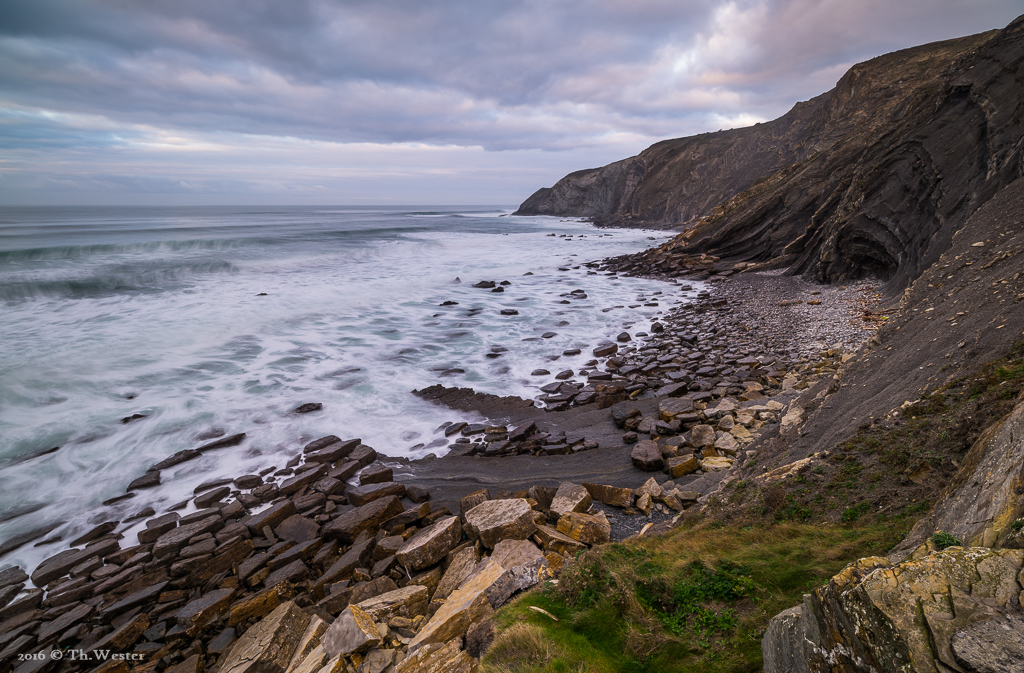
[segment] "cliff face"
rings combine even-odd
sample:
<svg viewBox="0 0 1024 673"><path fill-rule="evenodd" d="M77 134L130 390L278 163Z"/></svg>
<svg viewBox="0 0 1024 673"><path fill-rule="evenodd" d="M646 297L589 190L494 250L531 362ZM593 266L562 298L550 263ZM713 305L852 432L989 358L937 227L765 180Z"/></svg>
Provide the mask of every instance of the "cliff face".
<svg viewBox="0 0 1024 673"><path fill-rule="evenodd" d="M1005 29L893 53L853 67L830 92L801 105L775 121L753 127L661 142L632 158L603 168L574 173L526 200L517 213L592 217L601 222L695 225L666 246L649 254L707 253L806 275L827 283L873 275L889 281L889 290L901 290L949 246L952 235L981 204L1024 172L1021 143L1024 136L1024 16Z"/></svg>

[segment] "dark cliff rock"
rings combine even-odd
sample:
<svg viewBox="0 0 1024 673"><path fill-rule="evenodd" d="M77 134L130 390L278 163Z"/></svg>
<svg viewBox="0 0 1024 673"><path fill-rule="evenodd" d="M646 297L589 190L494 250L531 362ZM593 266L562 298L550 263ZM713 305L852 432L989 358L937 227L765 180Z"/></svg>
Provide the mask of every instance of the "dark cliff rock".
<svg viewBox="0 0 1024 673"><path fill-rule="evenodd" d="M637 156L604 168L574 173L528 199L517 213L588 216L600 222L692 225L687 232L647 256L703 253L780 268L828 283L872 275L889 281L888 290L899 291L939 257L966 219L999 190L1024 173L1022 146L1024 135L1024 20L1023 16L1002 30L900 51L854 66L830 92L799 105L778 120L757 126L658 143Z"/></svg>

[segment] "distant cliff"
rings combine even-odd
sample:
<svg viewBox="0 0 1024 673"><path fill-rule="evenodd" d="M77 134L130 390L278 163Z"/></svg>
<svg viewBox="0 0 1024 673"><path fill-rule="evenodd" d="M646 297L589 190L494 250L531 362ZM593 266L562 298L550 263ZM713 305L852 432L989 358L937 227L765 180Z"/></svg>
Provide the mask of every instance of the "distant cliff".
<svg viewBox="0 0 1024 673"><path fill-rule="evenodd" d="M889 281L888 290L900 291L949 247L952 236L983 203L1024 172L1022 145L1024 132L1024 16L1005 29L895 52L852 67L831 91L797 106L778 120L750 127L660 142L634 157L600 168L573 173L528 198L516 212L521 215L585 216L604 223L689 226L686 232L649 256L707 252L731 259L760 263L765 268L782 268L828 283L872 275Z"/></svg>

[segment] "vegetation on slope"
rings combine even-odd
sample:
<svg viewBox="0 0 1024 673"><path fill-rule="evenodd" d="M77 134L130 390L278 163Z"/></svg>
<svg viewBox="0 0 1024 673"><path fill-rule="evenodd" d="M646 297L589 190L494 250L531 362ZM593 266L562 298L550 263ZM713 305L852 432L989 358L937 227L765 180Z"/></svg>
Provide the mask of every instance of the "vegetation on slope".
<svg viewBox="0 0 1024 673"><path fill-rule="evenodd" d="M558 580L523 596L495 614L498 636L483 662L487 673L697 671L706 673L761 670L761 634L774 614L800 603L804 593L821 584L853 560L889 551L938 497L970 447L985 428L1012 409L1014 399L1024 390L1024 342L1019 343L1004 357L983 366L974 375L954 380L900 410L898 417L864 427L821 460L815 460L785 480L765 487L752 480L730 483L701 521L692 515L666 535L611 544L580 555Z"/></svg>

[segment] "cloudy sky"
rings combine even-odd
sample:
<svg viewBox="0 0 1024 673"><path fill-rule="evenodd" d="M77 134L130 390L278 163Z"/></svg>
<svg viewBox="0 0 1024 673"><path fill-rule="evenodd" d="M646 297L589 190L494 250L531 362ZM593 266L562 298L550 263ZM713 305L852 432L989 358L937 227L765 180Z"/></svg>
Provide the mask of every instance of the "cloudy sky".
<svg viewBox="0 0 1024 673"><path fill-rule="evenodd" d="M659 139L752 124L779 116L795 103L830 89L851 64L896 49L1001 27L1024 11L1023 0L459 0L0 0L0 204L515 204L568 172L629 157Z"/></svg>

